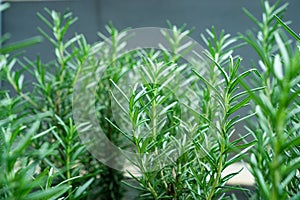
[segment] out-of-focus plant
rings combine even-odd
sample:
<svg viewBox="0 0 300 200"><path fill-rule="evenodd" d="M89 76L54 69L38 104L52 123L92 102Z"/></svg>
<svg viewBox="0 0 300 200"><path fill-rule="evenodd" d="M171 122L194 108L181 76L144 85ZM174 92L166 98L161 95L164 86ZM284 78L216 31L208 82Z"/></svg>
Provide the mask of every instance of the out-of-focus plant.
<svg viewBox="0 0 300 200"><path fill-rule="evenodd" d="M250 32L240 37L245 41L253 48L258 55L260 59L258 63L262 71L260 77L251 82L257 86L264 87L264 89L257 93L249 91L250 86L244 83L244 88L247 90L254 102L257 119L257 123L253 128L249 128L250 133L254 136L257 142L254 148L251 152L251 156L249 161L251 166L251 171L256 181L256 191L255 199L299 199L300 195L299 186L299 155L299 76L300 64L299 49L295 47L294 42L289 39L284 33L280 27L286 29L295 39L299 40L299 36L296 34L280 19L286 9L287 4L279 5L280 1L277 1L274 5L270 5L268 1L262 1L263 14L261 21L256 18L249 12L245 10L246 13L257 26L257 32ZM275 22L277 18L279 23Z"/></svg>
<svg viewBox="0 0 300 200"><path fill-rule="evenodd" d="M21 71L19 71L11 65L5 68L6 72L6 78L17 94L19 101L23 101L22 112L34 115L40 115L44 113L50 113L40 121L39 125L35 127L38 134L32 136L36 139L31 140L27 145L39 151L45 151L50 155L45 155L40 161L37 166L42 171L51 169L52 174L49 178L47 184L52 185L68 185L68 191L63 194L63 198L72 199L94 198L99 196L99 191L96 186L99 184L102 165L91 156L79 139L77 131L72 119L72 93L76 77L80 70L89 52L90 47L82 35L77 35L71 38L66 38L67 29L77 20L69 13L63 14L53 11L46 10L50 17L46 17L40 14L37 14L41 19L51 30L51 35L39 28L41 33L53 46L53 51L56 59L48 63L43 63L39 57L34 61L25 58L25 61L19 63L23 69L30 73L35 80L33 81L34 89L30 93L26 85L28 84ZM47 151L47 146L51 146L51 154Z"/></svg>
<svg viewBox="0 0 300 200"><path fill-rule="evenodd" d="M54 149L49 142L45 142L41 148L35 148L31 145L34 141L39 139L39 135L44 133L38 131L42 120L52 114L48 112L36 115L24 113L23 108L24 105L21 98L15 98L11 97L6 93L5 95L1 94L0 109L1 113L0 120L0 141L1 145L0 152L1 152L0 159L1 163L0 168L0 199L56 199L66 192L69 188L68 184L52 185L51 180L57 176L53 173L53 168L50 167L43 169L39 167L42 161L45 157L53 155Z"/></svg>
<svg viewBox="0 0 300 200"><path fill-rule="evenodd" d="M1 90L0 93L0 177L0 199L57 199L69 189L68 185L63 183L59 185L52 185L50 180L56 176L53 172L53 168L49 167L41 169L40 164L45 157L53 155L54 151L49 142L44 142L41 148L37 148L32 144L38 140L40 135L44 134L44 132L40 132L41 122L46 118L50 116L52 112L34 113L28 113L25 108L28 103L20 96L11 96L7 90ZM12 68L16 65L17 58L10 55L15 51L34 44L42 40L38 37L33 38L10 45L3 45L8 37L4 36L1 38L0 73L0 81L7 81L8 78L15 83L14 87L22 88L23 84L24 76L17 72L11 72ZM1 12L8 7L8 4L2 4L0 7ZM51 131L44 129L45 133Z"/></svg>

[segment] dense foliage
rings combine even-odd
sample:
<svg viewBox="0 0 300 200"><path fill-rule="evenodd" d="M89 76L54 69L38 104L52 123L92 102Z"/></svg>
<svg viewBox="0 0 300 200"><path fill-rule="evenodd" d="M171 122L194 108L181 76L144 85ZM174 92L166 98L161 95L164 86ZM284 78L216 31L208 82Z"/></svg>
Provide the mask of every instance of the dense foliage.
<svg viewBox="0 0 300 200"><path fill-rule="evenodd" d="M235 195L229 195L229 191L238 190L242 191L251 199L291 199L295 200L300 198L300 179L299 175L300 159L300 137L299 132L300 112L299 91L300 49L296 42L300 42L300 38L282 19L288 4L281 5L279 0L273 6L266 1L260 1L263 9L262 20L258 19L245 9L246 13L256 26L253 30L233 37L223 31L218 32L213 27L201 36L206 49L203 55L207 62L203 63L185 63L184 55L192 52L193 48L190 43L185 43L185 38L192 32L184 27L179 28L170 24L170 32L162 32L172 51L151 49L135 50L119 55L124 50L129 36L126 31L118 31L111 25L107 26L108 37L99 32L101 43L88 44L83 35L79 34L66 39L67 30L76 20L71 13L62 14L55 11L46 10L46 14L38 14L39 18L47 25L51 31L39 29L42 36L52 44L55 57L53 61L45 63L38 57L34 61L18 56L14 51L42 41L40 37L31 38L13 45L3 46L0 50L0 80L10 84L11 89L0 89L0 199L122 199L126 186L139 192L139 199L236 199ZM123 172L111 168L98 161L88 150L80 139L80 131L86 124L75 124L72 114L72 101L75 84L87 64L95 68L107 66L103 76L96 82L95 101L96 114L104 134L118 147L129 148L139 156L125 164L134 166L139 173L125 172L134 182L125 180ZM251 172L255 179L255 191L250 191L242 186L227 184L239 171L223 176L224 170L239 162L248 163ZM242 59L234 53L241 45L249 45L257 53L259 60L253 62L253 67L242 67ZM139 82L129 86L123 82L135 76L141 77ZM166 157L179 156L174 160L164 163L161 154ZM114 155L106 155L112 157L111 162L120 162ZM247 122L245 129L235 128ZM5 10L8 4L1 4L1 11ZM117 108L119 119L114 118L116 110L111 107ZM25 81L29 77L35 81L29 83ZM182 105L178 99L185 99L186 103ZM244 107L250 108L245 114ZM202 65L206 67L205 71L201 70ZM4 36L0 42L6 42ZM106 41L110 41L108 48Z"/></svg>

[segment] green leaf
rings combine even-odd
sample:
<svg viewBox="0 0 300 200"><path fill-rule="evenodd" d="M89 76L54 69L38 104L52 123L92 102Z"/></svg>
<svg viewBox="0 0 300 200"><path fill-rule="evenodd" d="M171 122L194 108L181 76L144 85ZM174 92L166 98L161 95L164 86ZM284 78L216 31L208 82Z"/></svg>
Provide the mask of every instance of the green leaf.
<svg viewBox="0 0 300 200"><path fill-rule="evenodd" d="M55 200L57 199L67 191L70 187L66 185L62 185L58 187L54 187L46 190L37 191L28 195L23 199L25 200L49 200L47 199L51 200Z"/></svg>
<svg viewBox="0 0 300 200"><path fill-rule="evenodd" d="M265 195L263 196L267 199L270 199L270 192L269 188L270 188L265 179L262 173L262 170L258 168L253 168L255 169L251 169L253 170L253 174L256 179L257 183L258 183L259 187L262 191L261 192Z"/></svg>
<svg viewBox="0 0 300 200"><path fill-rule="evenodd" d="M222 101L223 99L221 95L219 90L208 81L201 75L193 69L192 68L193 73L208 86L208 87L214 91L215 95L218 98L216 98L224 110L225 110L225 106L223 101Z"/></svg>
<svg viewBox="0 0 300 200"><path fill-rule="evenodd" d="M275 17L277 21L277 23L281 25L291 36L299 42L300 42L300 36L297 34L285 23L276 15L275 16Z"/></svg>
<svg viewBox="0 0 300 200"><path fill-rule="evenodd" d="M219 64L219 63L216 62L209 54L205 53L208 58L213 62L214 62L214 63L217 67L223 76L225 80L226 84L227 86L229 82L229 78L226 72Z"/></svg>
<svg viewBox="0 0 300 200"><path fill-rule="evenodd" d="M247 9L243 8L243 12L256 24L259 28L262 28L261 22L250 13Z"/></svg>
<svg viewBox="0 0 300 200"><path fill-rule="evenodd" d="M245 98L241 101L237 103L231 107L230 108L227 113L228 116L232 114L243 107L247 106L249 101L251 100L251 97L249 96Z"/></svg>
<svg viewBox="0 0 300 200"><path fill-rule="evenodd" d="M274 69L274 73L276 77L280 80L282 80L284 77L282 65L280 57L278 54L276 54L274 60L274 66L273 64Z"/></svg>
<svg viewBox="0 0 300 200"><path fill-rule="evenodd" d="M233 79L229 86L229 87L228 91L231 92L235 87L236 89L236 87L240 81L241 80L245 79L245 76L246 78L249 74L253 73L257 73L256 74L259 72L255 69L250 69L237 76Z"/></svg>
<svg viewBox="0 0 300 200"><path fill-rule="evenodd" d="M294 137L289 141L284 144L282 148L283 152L285 150L291 149L290 148L299 146L300 144L300 135L299 135L295 137ZM299 130L294 130L296 131L300 130L298 129ZM300 128L299 126L298 128Z"/></svg>
<svg viewBox="0 0 300 200"><path fill-rule="evenodd" d="M253 141L251 142L250 142L246 144L241 145L233 147L232 149L235 150L239 150L243 148L243 150L238 153L225 163L224 168L229 166L239 161L244 157L246 156L249 151L253 146L256 142L257 141Z"/></svg>
<svg viewBox="0 0 300 200"><path fill-rule="evenodd" d="M90 179L85 183L79 187L76 191L74 195L74 198L76 198L83 194L83 193L88 191L87 189L94 180L96 178L92 178Z"/></svg>
<svg viewBox="0 0 300 200"><path fill-rule="evenodd" d="M52 29L53 27L53 26L42 14L38 13L37 14L37 15L48 27Z"/></svg>
<svg viewBox="0 0 300 200"><path fill-rule="evenodd" d="M23 139L22 137L18 144L14 150L13 154L18 155L26 148L30 145L31 139L33 135L36 132L40 125L40 122L38 121L36 121L27 132L24 137Z"/></svg>
<svg viewBox="0 0 300 200"><path fill-rule="evenodd" d="M46 130L39 133L32 137L32 140L37 139L47 134L52 131L52 130L56 128L55 126L52 127Z"/></svg>
<svg viewBox="0 0 300 200"><path fill-rule="evenodd" d="M290 63L290 60L288 52L284 42L280 36L279 33L276 32L274 33L275 39L280 50L281 55L283 60L286 66L287 64L287 67Z"/></svg>
<svg viewBox="0 0 300 200"><path fill-rule="evenodd" d="M10 44L6 46L4 46L0 49L0 53L3 54L7 54L13 51L20 50L18 49L23 49L25 48L36 44L42 42L42 37L38 36L34 37L15 43L11 44Z"/></svg>

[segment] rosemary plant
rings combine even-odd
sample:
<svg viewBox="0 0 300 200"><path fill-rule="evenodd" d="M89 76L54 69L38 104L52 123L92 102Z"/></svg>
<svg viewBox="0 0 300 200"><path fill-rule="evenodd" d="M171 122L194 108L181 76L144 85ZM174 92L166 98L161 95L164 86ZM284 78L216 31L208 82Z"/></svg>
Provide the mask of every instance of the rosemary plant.
<svg viewBox="0 0 300 200"><path fill-rule="evenodd" d="M66 184L68 189L67 192L61 195L65 198L72 199L93 198L98 197L100 190L92 189L103 180L99 176L103 166L90 155L79 139L77 128L74 124L72 118L72 92L77 75L89 52L90 47L87 43L83 35L77 35L67 40L65 37L68 29L76 20L70 13L62 14L52 11L46 10L51 19L40 14L37 14L41 19L51 30L52 36L45 31L39 28L41 34L54 46L53 51L55 55L55 60L48 63L43 63L39 56L35 61L31 61L25 58L25 61L18 63L35 78L34 85L34 90L29 94L28 89L23 84L24 76L22 73L16 71L12 66L6 67L6 79L12 86L17 94L19 100L24 101L23 112L35 115L40 115L44 113L50 113L42 119L38 125L35 125L36 130L39 134L32 136L37 139L31 141L30 146L45 153L39 163L38 167L43 171L51 169L47 187L51 186L52 184L57 186Z"/></svg>
<svg viewBox="0 0 300 200"><path fill-rule="evenodd" d="M232 141L232 136L236 133L234 128L237 124L254 115L250 114L242 118L234 114L238 110L247 105L251 98L246 92L238 92L239 81L257 70L252 69L238 74L241 59L235 59L231 57L235 46L231 45L236 41L222 31L219 39L214 29L207 31L211 38L203 39L210 50L205 53L212 62L207 66L201 65L208 68L205 77L196 64L181 64L182 52L187 53L193 48L183 42L189 31L173 26L171 34L163 32L173 52L149 50L137 54L141 57L131 56L137 59L131 71L136 70L135 76L140 76L141 83L132 84L129 94L124 90L124 86L111 79L112 86L116 88L111 90L111 96L119 107L126 125L120 126L111 120L108 120L131 144L137 153L141 156L131 162L139 169L140 174L130 174L139 183L138 187L132 186L141 192L140 197L144 199L209 199L224 198L226 191L233 189L242 189L238 187L231 187L224 184L239 172L235 172L223 178L222 173L228 166L241 160L254 142L244 143L249 134ZM174 96L175 93L189 98L188 88L181 93L180 89L185 88L182 79L177 78L177 74L184 74L194 81L189 87L194 93L196 98L190 101L198 106L183 104L188 108L180 106L179 96ZM176 159L165 165L164 161L175 155L180 155ZM190 115L187 121L184 115L187 111ZM124 101L119 100L121 95Z"/></svg>
<svg viewBox="0 0 300 200"><path fill-rule="evenodd" d="M9 91L1 90L0 93L0 177L0 199L56 199L66 192L69 188L68 184L53 185L50 180L56 176L53 173L53 169L48 167L43 169L39 167L42 161L45 157L53 155L55 149L50 146L49 142L45 142L40 148L36 148L31 144L39 140L40 135L44 134L39 129L43 120L51 115L51 112L35 113L29 113L23 108L27 107L27 101L23 101L27 96L24 94L15 97L10 95ZM11 71L16 64L17 58L11 55L15 51L30 45L40 42L40 38L31 38L31 39L9 45L2 46L0 58L0 81L10 81L14 83L13 87L20 91L23 87L24 76L18 72ZM2 4L0 7L1 12L8 7L8 4ZM1 43L5 41L5 37L1 39ZM43 130L48 133L51 130Z"/></svg>
<svg viewBox="0 0 300 200"><path fill-rule="evenodd" d="M257 186L257 191L255 199L298 199L300 195L299 188L299 143L298 120L299 100L298 96L299 92L299 76L298 76L300 64L299 59L299 50L280 28L280 24L290 33L295 33L278 17L282 17L285 10L288 4L279 5L281 1L277 1L274 5L270 5L268 1L262 2L263 13L262 22L245 10L246 14L251 18L258 28L256 33L249 32L248 34L242 37L256 52L260 57L259 65L262 71L260 77L255 80L255 84L265 88L258 93L254 93L250 91L250 87L244 84L245 89L248 91L255 104L255 109L257 117L257 124L255 128L249 129L257 141L254 148L251 152L250 164L252 173L256 180ZM296 39L300 39L296 34L292 34ZM276 17L282 23L276 23Z"/></svg>
<svg viewBox="0 0 300 200"><path fill-rule="evenodd" d="M38 57L33 61L26 58L22 59L12 55L13 51L42 41L37 37L16 44L2 47L0 51L0 80L9 83L14 92L0 90L0 199L95 199L112 200L123 199L123 183L140 192L138 199L175 199L179 200L194 199L236 199L234 195L230 196L228 192L238 190L248 193L250 199L270 199L274 200L289 199L296 200L300 198L299 178L300 158L299 113L300 109L299 92L300 48L294 40L300 42L300 37L284 22L283 16L288 4L281 5L279 0L273 6L267 1L260 1L263 9L262 19L259 20L248 11L244 11L258 28L234 38L222 31L218 33L213 27L201 36L207 50L203 51L207 62L185 61L185 55L194 55L193 44L185 40L192 31L170 25L170 30L160 32L168 43L161 44L159 49L137 49L126 53L126 43L131 36L124 31L119 31L111 25L107 26L108 37L99 32L101 43L88 44L83 35L77 34L70 38L66 36L68 29L76 20L71 13L63 14L46 9L47 15L37 14L51 32L38 28L43 37L52 44L55 60L45 63ZM117 148L130 150L136 156L124 155L128 162L124 163L112 152L99 149L100 153L118 168L132 166L138 173L128 170L127 174L138 184L136 185L124 180L124 174L101 163L88 150L89 144L82 143L79 130L88 128L87 124L74 122L75 118L72 114L72 96L81 73L85 71L87 66L100 71L105 68L99 80L95 83L97 90L92 92L96 99L93 105L81 105L96 108L97 119L103 133ZM239 185L229 185L228 181L241 172L238 170L224 176L225 169L238 162L249 163L249 168L255 179L255 191L249 191ZM246 44L253 48L259 57L257 67L243 70L241 58L234 53L238 47ZM28 72L33 78L34 89L29 93L27 78ZM244 120L249 122L245 129L246 134L237 128ZM253 106L251 111L240 116L241 109L247 106ZM4 9L8 4L1 4L0 11ZM6 41L4 36L0 42Z"/></svg>
<svg viewBox="0 0 300 200"><path fill-rule="evenodd" d="M254 141L248 143L246 139L250 134L237 133L235 127L241 122L253 116L251 113L241 117L235 113L247 105L251 98L243 91L239 91L239 82L252 73L257 71L254 69L247 70L240 74L238 72L241 62L240 57L235 59L231 56L236 46L230 45L236 42L236 39L232 38L227 34L225 34L223 30L218 38L214 29L207 31L211 38L202 36L208 47L207 55L212 61L210 79L206 78L195 72L199 79L205 83L206 87L202 89L204 94L211 94L207 97L203 97L203 109L198 112L200 117L204 119L202 123L206 124L206 127L213 127L214 134L207 128L199 132L199 136L203 135L207 138L211 138L208 144L211 148L207 149L199 139L195 138L194 143L196 152L195 163L189 167L194 180L188 184L191 190L193 199L217 199L230 198L225 196L227 191L234 189L241 190L245 190L237 186L232 186L226 185L227 181L239 173L239 171L233 172L225 176L221 174L227 167L239 161L245 156L247 151L253 146ZM200 158L199 153L205 152L205 156ZM219 112L214 111L216 107L220 107ZM258 90L259 88L253 89Z"/></svg>

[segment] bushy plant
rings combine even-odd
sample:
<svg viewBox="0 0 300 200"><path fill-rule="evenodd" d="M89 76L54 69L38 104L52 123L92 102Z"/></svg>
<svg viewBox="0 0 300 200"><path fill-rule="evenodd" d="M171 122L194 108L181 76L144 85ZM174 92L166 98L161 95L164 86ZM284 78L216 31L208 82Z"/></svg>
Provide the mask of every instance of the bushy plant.
<svg viewBox="0 0 300 200"><path fill-rule="evenodd" d="M256 25L258 29L233 37L223 31L218 32L213 27L201 35L205 48L200 62L186 62L185 55L194 53L192 43L185 42L191 31L171 25L169 31L163 30L161 33L167 42L168 47L161 45L159 49L138 49L124 53L128 40L132 36L127 34L127 30L119 31L110 24L107 28L108 36L99 32L101 42L89 45L82 34L78 34L68 39L66 35L68 29L76 20L71 13L62 14L54 11L46 10L47 15L37 14L48 27L50 31L39 29L43 37L52 44L55 57L53 61L45 63L38 57L33 61L12 56L13 51L41 41L38 37L0 49L0 80L8 82L15 92L0 90L0 199L122 199L124 190L122 183L139 192L139 199L237 199L234 195L229 195L229 191L238 190L245 192L250 199L299 199L299 102L299 79L300 59L299 47L289 37L286 32L299 42L300 38L282 19L287 4L280 6L280 0L273 5L261 0L263 11L262 20L258 20L248 10L244 11ZM105 151L106 145L96 150L118 169L130 165L139 173L126 172L138 184L132 184L124 179L124 173L104 165L95 158L96 154L87 150L90 144L82 140L82 130L89 131L89 122L75 123L72 114L72 100L77 80L81 80L80 88L88 91L92 84L84 84L84 80L89 78L80 75L84 72L97 76L97 71L105 69L97 81L92 83L98 89L91 91L95 99L92 105L87 104L83 96L80 105L83 112L90 106L95 108L98 122L104 135L117 147L127 149L135 153L136 157L127 157L128 163L110 151ZM238 162L249 163L249 168L255 179L255 191L250 191L239 185L229 185L228 181L241 172L236 170L224 177L223 171ZM234 51L245 43L253 48L260 58L250 69L242 68L242 60ZM32 76L34 88L30 91L24 70ZM240 117L241 109L247 106L252 109ZM245 131L235 128L248 121ZM18 71L17 65L23 69ZM2 4L2 9L8 4Z"/></svg>
<svg viewBox="0 0 300 200"><path fill-rule="evenodd" d="M299 188L299 136L298 131L299 87L299 68L300 70L299 49L295 45L293 40L290 40L280 26L287 30L291 35L299 41L299 36L292 31L280 18L286 9L287 4L280 6L278 0L272 7L267 1L261 3L264 11L262 21L258 20L247 11L246 12L256 25L258 30L255 33L249 32L241 38L256 51L260 59L258 63L261 69L260 76L252 82L257 86L264 87L264 89L257 93L249 92L249 86L244 83L244 87L249 93L254 102L257 121L253 128L249 128L249 130L255 138L257 142L251 152L249 161L251 166L251 171L257 183L257 191L255 199L298 199L300 195Z"/></svg>
<svg viewBox="0 0 300 200"><path fill-rule="evenodd" d="M70 13L62 14L52 11L47 10L48 16L37 14L40 18L50 29L51 36L45 31L39 28L41 33L53 46L53 51L56 59L48 63L44 63L39 57L34 61L29 60L25 58L25 61L18 60L21 67L32 75L34 88L33 91L28 91L26 79L21 71L17 71L14 67L15 60L9 63L4 63L3 69L6 74L5 81L8 81L17 94L16 102L12 101L14 106L18 102L22 102L22 106L18 106L20 110L14 109L19 120L25 120L27 115L32 115L33 120L35 115L44 117L40 119L38 124L34 124L34 130L29 133L25 144L31 148L39 152L40 159L28 158L23 154L23 158L30 159L26 162L34 162L42 175L47 171L52 172L48 175L46 188L52 185L58 186L63 185L67 186L67 192L59 193L65 198L72 199L93 198L108 199L119 199L122 193L115 187L110 187L112 174L99 173L104 171L105 167L89 154L85 147L81 142L76 129L81 125L75 125L72 119L72 94L75 80L79 72L89 53L90 47L87 43L83 35L75 35L74 37L65 39L68 28L77 20ZM22 158L22 155L18 155L14 152L14 156ZM109 180L105 180L105 176L109 176ZM110 188L105 192L102 190L106 188ZM12 140L19 133L16 132ZM116 182L120 182L118 177ZM44 199L48 199L46 195Z"/></svg>
<svg viewBox="0 0 300 200"><path fill-rule="evenodd" d="M150 54L144 53L145 58L143 62L146 67L141 70L140 75L145 82L140 86L142 91L132 91L131 96L124 96L128 101L128 112L124 107L125 119L129 118L133 128L133 136L128 132L120 130L135 146L140 156L148 152L169 151L168 144L175 143L180 156L172 163L154 171L147 171L149 163L142 159L136 164L142 173L138 176L132 175L139 183L138 190L142 191L141 197L145 199L206 199L223 198L226 191L235 188L225 185L228 180L236 174L234 173L222 178L221 173L228 166L238 161L244 156L246 151L253 143L242 144L247 135L232 141L231 138L235 133L233 126L253 115L242 118L232 115L248 103L250 99L246 92L237 92L239 81L250 74L253 70L238 74L240 60L231 57L233 48L228 47L236 41L222 32L219 39L214 29L207 31L211 38L203 37L210 50L205 53L211 61L208 72L205 76L196 70L198 68L180 64L181 52L173 50L179 53L172 56L177 59L172 59L159 56L161 52ZM180 82L175 84L169 79L176 79L175 75L190 67L190 71L186 72L190 77L195 76L196 84L189 86L191 90L195 91L197 98L197 109L192 110L193 116L189 116L189 122L184 121L180 113L187 112L180 108L176 107L177 102L169 91L163 91L162 84L169 81L174 85L178 84L178 88L172 88L174 93L184 87ZM171 47L180 49L183 44L179 38L184 38L188 32L173 26L171 35L165 34L169 42ZM147 126L146 133L148 134L146 138L139 130L146 131L142 126ZM165 108L162 113L156 110L159 106ZM146 159L153 160L159 164L160 160L152 157ZM181 94L188 97L188 88ZM147 74L151 74L152 80L148 80ZM192 138L191 142L186 142L188 137ZM188 49L187 44L181 51ZM231 153L235 153L235 157L230 157ZM162 120L167 112L167 119ZM123 91L116 83L118 90ZM172 153L164 155L171 157ZM155 83L147 86L148 82ZM160 157L154 153L153 157ZM162 70L167 68L171 70ZM189 109L192 109L190 104Z"/></svg>
<svg viewBox="0 0 300 200"><path fill-rule="evenodd" d="M53 172L53 168L49 167L44 168L40 168L41 163L46 157L54 155L54 148L50 145L49 141L44 142L38 149L32 144L38 141L40 136L52 130L46 129L41 132L40 127L43 120L51 115L51 112L46 111L42 113L33 113L26 110L28 102L23 100L29 96L22 93L16 96L11 96L10 92L6 90L1 90L0 94L1 98L0 105L0 178L0 199L56 199L66 192L70 187L66 184L52 184L51 180L56 176ZM24 76L17 71L12 71L18 59L11 55L16 50L40 42L40 38L36 37L10 45L6 45L1 48L0 69L0 81L4 80L8 80L15 84L11 85L19 92L23 85ZM8 7L8 4L2 4L0 8L1 12ZM5 42L2 38L1 42Z"/></svg>

